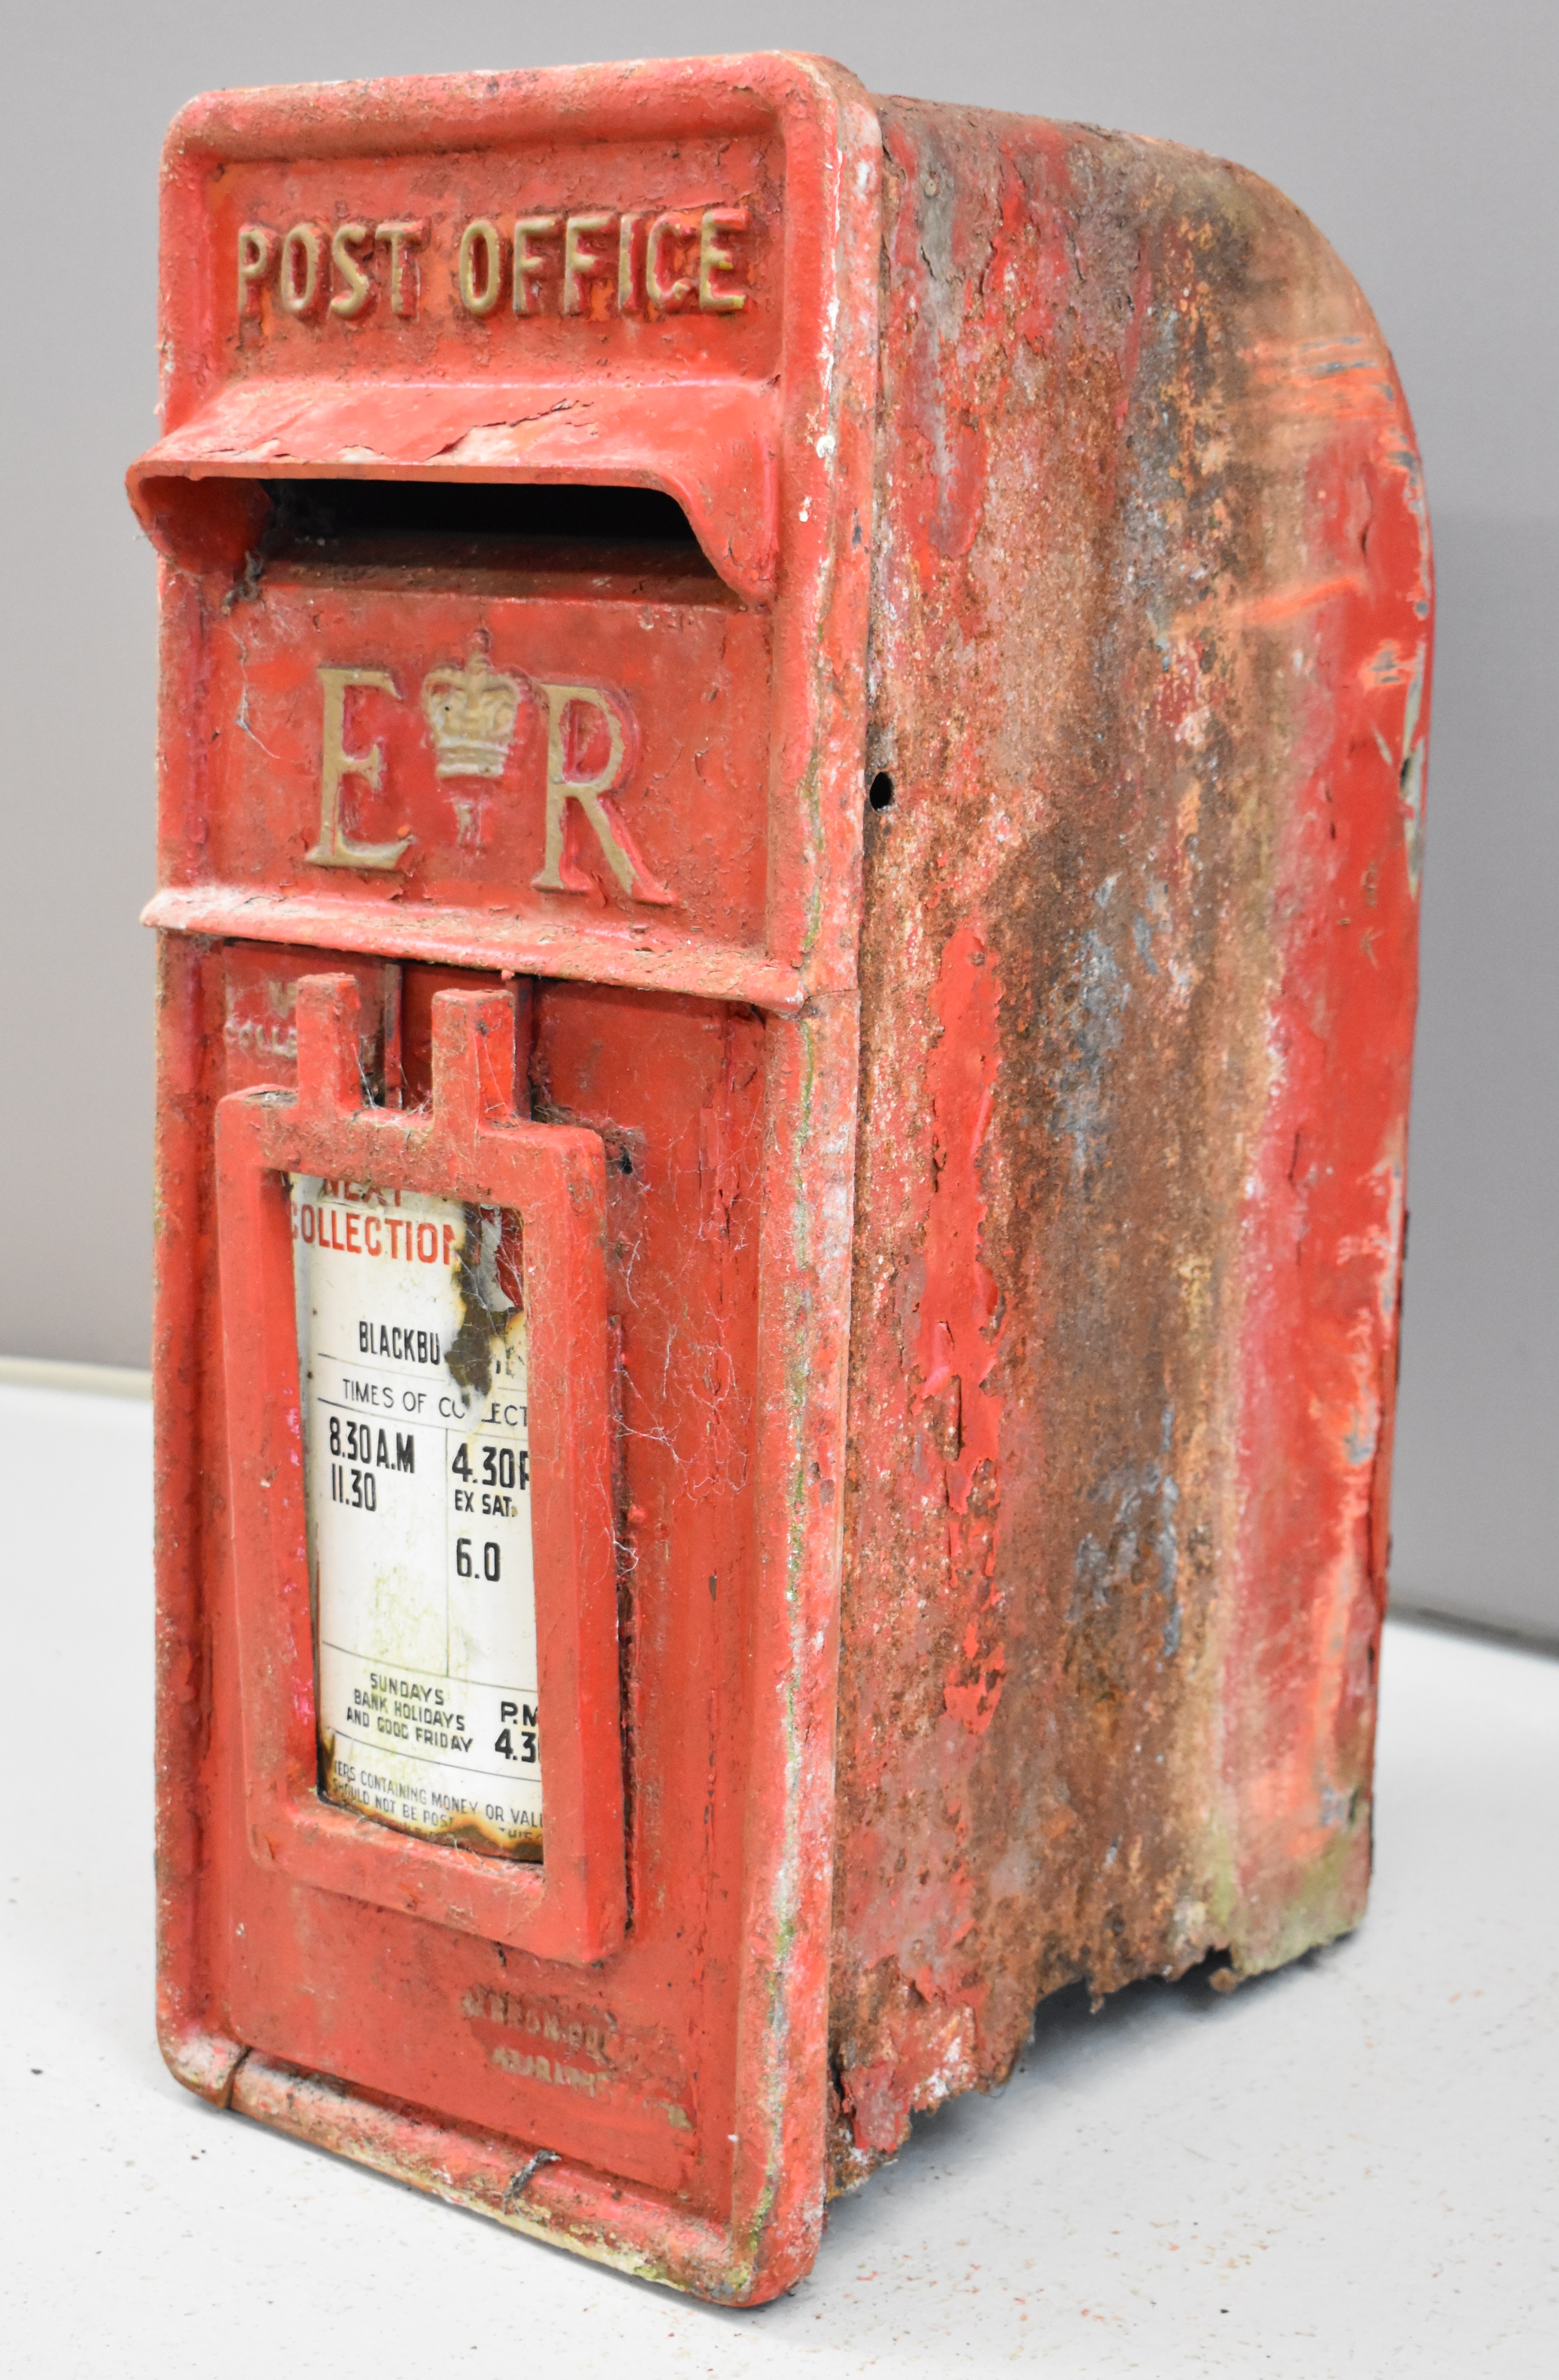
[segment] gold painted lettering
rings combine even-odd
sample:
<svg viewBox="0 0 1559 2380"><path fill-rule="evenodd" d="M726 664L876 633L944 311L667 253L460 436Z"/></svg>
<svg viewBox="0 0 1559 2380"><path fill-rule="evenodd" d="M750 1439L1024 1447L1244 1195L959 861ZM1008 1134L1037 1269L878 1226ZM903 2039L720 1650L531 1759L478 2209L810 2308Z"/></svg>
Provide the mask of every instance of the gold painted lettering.
<svg viewBox="0 0 1559 2380"><path fill-rule="evenodd" d="M667 280L666 245L670 240L686 244L701 237L697 219L686 213L668 212L658 215L650 225L646 243L645 272L647 293L651 303L662 312L677 308L695 293L695 281L680 275Z"/></svg>
<svg viewBox="0 0 1559 2380"><path fill-rule="evenodd" d="M332 264L345 285L331 297L330 312L341 319L351 319L362 311L373 293L370 278L352 251L370 241L369 226L357 220L337 224L332 237L331 249Z"/></svg>
<svg viewBox="0 0 1559 2380"><path fill-rule="evenodd" d="M323 236L317 225L303 222L290 228L283 240L277 292L284 310L296 318L304 317L313 310L320 291L324 249Z"/></svg>
<svg viewBox="0 0 1559 2380"><path fill-rule="evenodd" d="M744 310L747 300L744 291L715 287L713 278L715 272L729 273L734 269L736 260L729 249L716 243L715 233L747 230L750 216L746 207L706 208L701 219L697 288L700 310L707 311L730 312Z"/></svg>
<svg viewBox="0 0 1559 2380"><path fill-rule="evenodd" d="M393 843L363 844L352 842L343 828L340 814L343 779L355 775L377 791L383 776L383 748L377 742L362 752L348 752L344 741L346 696L351 688L374 688L399 698L396 682L389 673L377 669L320 667L317 672L323 689L323 722L320 792L320 825L318 844L305 855L307 861L317 866L381 870L394 869L410 843L410 835Z"/></svg>
<svg viewBox="0 0 1559 2380"><path fill-rule="evenodd" d="M532 252L530 242L557 235L558 216L548 214L517 218L514 229L513 287L513 304L515 314L533 315L539 310L540 290L537 285L542 276L550 270L550 259Z"/></svg>
<svg viewBox="0 0 1559 2380"><path fill-rule="evenodd" d="M426 220L408 219L381 221L374 229L374 242L389 247L387 283L392 311L399 317L414 317L417 310L418 279L415 251L426 243L429 226Z"/></svg>
<svg viewBox="0 0 1559 2380"><path fill-rule="evenodd" d="M605 277L610 272L608 257L585 246L586 237L610 231L614 218L601 212L568 215L565 225L561 311L568 315L589 311L589 292L582 285L594 277Z"/></svg>
<svg viewBox="0 0 1559 2380"><path fill-rule="evenodd" d="M458 284L463 305L471 315L483 318L494 310L501 295L502 275L502 242L497 225L489 219L477 218L467 224L461 237L458 254ZM478 249L483 258L479 268L477 261Z"/></svg>
<svg viewBox="0 0 1559 2380"><path fill-rule="evenodd" d="M544 866L532 881L535 888L588 894L592 881L568 856L568 808L574 802L583 811L618 882L630 897L641 903L670 906L674 899L647 871L627 830L606 804L625 771L627 754L626 722L615 700L602 690L581 685L536 682L548 708L548 756ZM577 777L569 774L565 723L575 704L593 709L607 724L610 752L606 764L592 776Z"/></svg>
<svg viewBox="0 0 1559 2380"><path fill-rule="evenodd" d="M668 210L588 211L524 215L514 218L512 251L505 221L479 216L464 224L452 259L460 306L478 321L511 303L515 316L534 316L555 308L564 317L604 322L614 310L622 318L696 311L719 315L740 314L752 301L753 270L737 235L752 230L751 210L735 204ZM266 289L282 313L299 320L325 315L344 322L365 315L379 302L403 321L419 312L421 262L433 229L429 219L299 221L283 233L260 223L244 222L236 232L236 293L239 322L264 319ZM376 267L374 249L389 251Z"/></svg>
<svg viewBox="0 0 1559 2380"><path fill-rule="evenodd" d="M641 213L629 212L620 216L618 262L618 307L622 314L637 314L643 310L642 254L637 236L646 217Z"/></svg>
<svg viewBox="0 0 1559 2380"><path fill-rule="evenodd" d="M275 262L276 244L274 236L267 226L253 223L242 225L238 233L238 311L241 318L260 312L260 286L269 275Z"/></svg>

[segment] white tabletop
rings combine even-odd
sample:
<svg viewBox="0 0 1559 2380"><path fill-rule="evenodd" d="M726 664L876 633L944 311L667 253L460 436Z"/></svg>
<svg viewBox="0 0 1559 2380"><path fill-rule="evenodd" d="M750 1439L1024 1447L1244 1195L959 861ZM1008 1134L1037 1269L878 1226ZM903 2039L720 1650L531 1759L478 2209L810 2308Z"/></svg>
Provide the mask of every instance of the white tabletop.
<svg viewBox="0 0 1559 2380"><path fill-rule="evenodd" d="M182 2375L535 2375L950 2372L1023 2364L1063 2374L1500 2379L1558 2371L1559 1660L1396 1623L1384 1649L1376 1886L1360 1934L1222 2000L1195 1979L1128 1990L1093 2019L1073 1994L1046 2008L1018 2074L999 2099L960 2101L921 2123L898 2163L834 2210L815 2275L783 2301L753 2314L712 2310L540 2247L191 2099L163 2070L151 2034L150 1415L137 1402L0 1386L1 1592L11 1656L4 1670L6 1921L0 1932L0 2306L6 2368L53 2380L182 2380Z"/></svg>

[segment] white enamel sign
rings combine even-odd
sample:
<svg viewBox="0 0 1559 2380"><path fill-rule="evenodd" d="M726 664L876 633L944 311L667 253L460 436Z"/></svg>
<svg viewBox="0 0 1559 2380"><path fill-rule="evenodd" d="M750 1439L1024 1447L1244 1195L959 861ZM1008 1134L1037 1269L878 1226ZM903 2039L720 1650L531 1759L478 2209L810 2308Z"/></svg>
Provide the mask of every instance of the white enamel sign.
<svg viewBox="0 0 1559 2380"><path fill-rule="evenodd" d="M315 1606L321 1790L327 1798L400 1828L520 1858L540 1859L542 1817L524 1318L516 1218L435 1197L298 1175L291 1183L305 1448L308 1549Z"/></svg>

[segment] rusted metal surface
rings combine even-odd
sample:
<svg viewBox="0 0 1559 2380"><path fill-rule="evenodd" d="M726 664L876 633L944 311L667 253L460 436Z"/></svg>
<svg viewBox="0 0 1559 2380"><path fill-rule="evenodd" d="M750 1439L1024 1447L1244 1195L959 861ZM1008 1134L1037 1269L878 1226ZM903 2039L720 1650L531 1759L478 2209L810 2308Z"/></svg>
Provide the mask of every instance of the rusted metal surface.
<svg viewBox="0 0 1559 2380"><path fill-rule="evenodd" d="M1006 2074L1041 1995L1081 1977L1097 1993L1227 1950L1231 1978L1273 1965L1358 1922L1368 1880L1375 1662L1384 1576L1430 629L1428 535L1412 437L1388 355L1356 288L1303 217L1252 176L1158 143L893 102L885 104L885 306L873 620L871 766L892 774L893 803L870 813L862 959L864 1039L831 2023L835 2181L851 2180L903 2140L911 2110Z"/></svg>
<svg viewBox="0 0 1559 2380"><path fill-rule="evenodd" d="M159 1263L160 2034L189 2088L579 2252L727 2302L760 2303L806 2272L835 2187L892 2153L913 2109L1004 2073L1044 1992L1082 1974L1099 1990L1226 1949L1238 1976L1354 1923L1366 1884L1374 1639L1383 1574L1428 651L1427 543L1407 419L1363 302L1302 219L1250 176L1161 145L866 96L840 68L775 56L240 94L195 103L173 129L164 184L164 434L131 481L163 562ZM539 1864L334 1805L310 1558L286 1178L453 1203L523 1250L523 1296L482 1304L479 1354L526 1314L544 1803ZM526 516L586 483L610 509Z"/></svg>

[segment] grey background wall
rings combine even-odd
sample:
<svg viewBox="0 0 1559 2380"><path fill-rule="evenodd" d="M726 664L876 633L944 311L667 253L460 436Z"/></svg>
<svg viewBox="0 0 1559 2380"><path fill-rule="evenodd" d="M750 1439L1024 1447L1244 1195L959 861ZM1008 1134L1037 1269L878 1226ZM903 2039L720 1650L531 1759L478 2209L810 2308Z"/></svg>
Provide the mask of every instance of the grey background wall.
<svg viewBox="0 0 1559 2380"><path fill-rule="evenodd" d="M1547 714L1559 583L1559 479L1554 472L1556 24L1552 0L859 0L847 10L807 0L598 0L574 12L495 0L381 0L368 12L343 0L144 0L131 10L93 0L75 10L18 10L6 42L4 635L5 924L0 944L6 1164L0 1168L0 1353L138 1366L148 1360L151 948L135 917L152 879L153 568L119 490L124 465L153 437L157 152L167 118L194 91L226 85L785 45L839 55L871 86L1108 124L1230 154L1283 187L1328 234L1372 297L1414 407L1429 474L1441 598L1394 1582L1402 1600L1559 1633L1559 1566L1548 1509L1559 1475L1559 1248L1556 1245L1559 802Z"/></svg>

